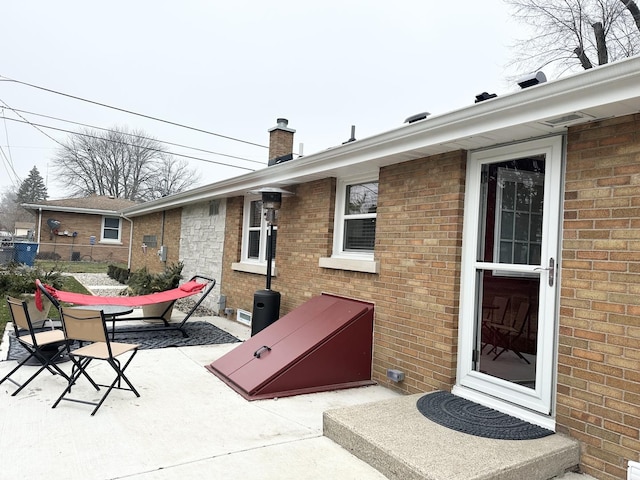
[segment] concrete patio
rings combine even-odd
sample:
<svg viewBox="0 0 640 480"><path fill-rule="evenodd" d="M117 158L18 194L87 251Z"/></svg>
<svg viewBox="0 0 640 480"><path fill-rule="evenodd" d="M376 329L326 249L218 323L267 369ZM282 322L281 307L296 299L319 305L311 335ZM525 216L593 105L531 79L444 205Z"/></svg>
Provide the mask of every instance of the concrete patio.
<svg viewBox="0 0 640 480"><path fill-rule="evenodd" d="M238 344L141 350L126 372L141 394L139 399L129 392L114 391L93 418L90 406L63 401L55 410L50 406L65 387L63 379L44 373L16 397L11 397L14 385L7 381L0 386L0 449L3 458L0 478L64 478L72 480L208 478L213 479L382 479L387 478L468 479L455 462L464 460L470 444L462 442L457 457L449 451L445 464L435 469L421 465L429 471L408 477L406 467L417 458L428 458L433 445L450 443L451 434L464 436L477 448L482 445L495 450L495 442L450 431L420 418L434 436L427 446L411 441L416 430L403 432L407 421L389 422L390 418L402 419L412 399L380 386L374 386L251 402L245 400L203 367ZM486 460L483 478L525 478L504 475L503 457L484 455L481 448L475 453ZM246 326L218 317L199 317L217 325L244 340L250 333ZM528 442L504 442L512 454L532 449ZM83 381L74 388L75 395L96 395ZM12 361L0 361L0 378L16 364ZM6 358L8 343L6 333L0 349L0 359ZM566 449L571 442L553 437L556 445ZM585 480L589 477L570 473L561 478ZM323 435L323 428L345 448ZM32 367L23 367L21 375L25 379ZM99 379L102 364L92 368ZM372 414L381 420L377 428L372 420Z"/></svg>

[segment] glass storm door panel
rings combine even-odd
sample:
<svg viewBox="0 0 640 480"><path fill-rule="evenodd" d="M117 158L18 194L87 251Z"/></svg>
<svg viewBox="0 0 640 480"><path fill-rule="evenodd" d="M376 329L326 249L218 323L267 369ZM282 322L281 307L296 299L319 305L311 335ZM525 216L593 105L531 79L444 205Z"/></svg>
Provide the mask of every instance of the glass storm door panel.
<svg viewBox="0 0 640 480"><path fill-rule="evenodd" d="M460 336L457 393L478 400L486 399L489 406L495 402L544 415L551 415L554 375L558 249L562 139L558 137L473 153L469 156L463 246Z"/></svg>

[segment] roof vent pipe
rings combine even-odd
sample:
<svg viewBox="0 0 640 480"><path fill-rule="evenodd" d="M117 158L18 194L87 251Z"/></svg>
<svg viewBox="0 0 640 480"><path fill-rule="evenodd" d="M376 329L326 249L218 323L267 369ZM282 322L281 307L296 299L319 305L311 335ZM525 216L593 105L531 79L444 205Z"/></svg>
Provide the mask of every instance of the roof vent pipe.
<svg viewBox="0 0 640 480"><path fill-rule="evenodd" d="M356 141L355 134L355 125L352 125L351 128L351 135L349 139L347 141L343 142L343 145L348 143Z"/></svg>

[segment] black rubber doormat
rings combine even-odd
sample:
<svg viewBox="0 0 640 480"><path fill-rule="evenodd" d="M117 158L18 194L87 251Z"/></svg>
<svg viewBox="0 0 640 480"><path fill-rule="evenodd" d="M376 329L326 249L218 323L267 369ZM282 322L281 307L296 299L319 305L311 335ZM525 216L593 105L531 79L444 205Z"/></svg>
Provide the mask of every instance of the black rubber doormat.
<svg viewBox="0 0 640 480"><path fill-rule="evenodd" d="M145 332L143 327L141 332L132 332L120 334L116 333L115 342L132 343L140 344L140 349L152 349L174 347L221 344L226 343L236 343L241 341L239 339L223 330L207 322L197 321L195 322L186 322L185 329L190 337L183 337L181 332L176 330L160 331L153 331L152 324L147 328L151 331ZM8 356L7 360L16 360L24 356L27 352L15 339L13 332L9 332L9 338L10 339ZM77 348L78 344L76 342L72 348L73 349Z"/></svg>
<svg viewBox="0 0 640 480"><path fill-rule="evenodd" d="M417 408L423 415L434 422L454 430L477 436L494 439L515 440L526 440L540 438L553 434L554 432L468 400L444 391L437 391L420 397L417 402Z"/></svg>

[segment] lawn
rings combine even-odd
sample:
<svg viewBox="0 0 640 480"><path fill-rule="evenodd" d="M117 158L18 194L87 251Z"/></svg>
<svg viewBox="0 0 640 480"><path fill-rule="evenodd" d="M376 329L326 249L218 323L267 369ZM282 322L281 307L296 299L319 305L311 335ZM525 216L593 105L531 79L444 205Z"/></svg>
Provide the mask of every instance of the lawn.
<svg viewBox="0 0 640 480"><path fill-rule="evenodd" d="M108 264L104 263L84 262L65 262L43 261L36 261L36 265L46 271L57 270L67 273L107 273ZM10 316L7 304L5 300L6 296L6 292L0 292L2 299L0 302L0 343L6 325L10 320ZM89 293L74 277L70 276L65 278L63 289L68 291L80 293ZM50 313L50 318L58 318L58 312L52 309Z"/></svg>

